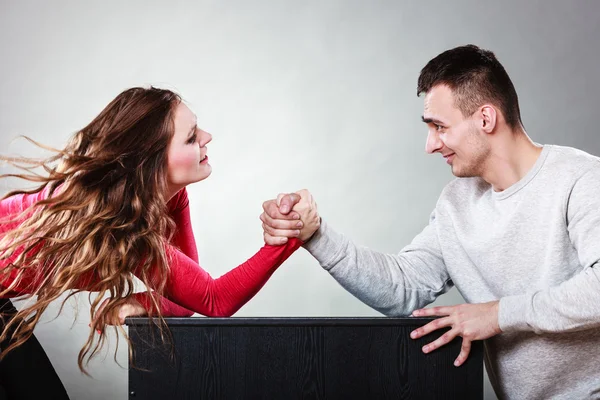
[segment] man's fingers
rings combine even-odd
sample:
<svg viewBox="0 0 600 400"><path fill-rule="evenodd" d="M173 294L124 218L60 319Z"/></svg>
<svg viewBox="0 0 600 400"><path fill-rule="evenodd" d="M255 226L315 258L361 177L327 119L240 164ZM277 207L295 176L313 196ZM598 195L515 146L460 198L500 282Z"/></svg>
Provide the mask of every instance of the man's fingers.
<svg viewBox="0 0 600 400"><path fill-rule="evenodd" d="M299 196L303 202L303 203L307 205L309 211L313 210L313 197L311 193L306 189L301 189L303 190L296 191L295 194Z"/></svg>
<svg viewBox="0 0 600 400"><path fill-rule="evenodd" d="M445 345L452 341L458 334L457 330L452 329L441 336L436 340L422 347L423 353L428 353L433 351L444 345Z"/></svg>
<svg viewBox="0 0 600 400"><path fill-rule="evenodd" d="M438 307L426 308L413 311L412 315L416 317L439 316L445 316L450 315L450 314L453 309L453 307L448 307L440 306Z"/></svg>
<svg viewBox="0 0 600 400"><path fill-rule="evenodd" d="M277 203L278 204L280 213L284 214L288 214L298 202L300 202L301 198L298 194L292 193L287 194L278 196Z"/></svg>
<svg viewBox="0 0 600 400"><path fill-rule="evenodd" d="M463 338L461 349L461 351L454 363L454 365L458 367L459 366L463 364L467 359L470 353L471 347L471 341L467 339Z"/></svg>
<svg viewBox="0 0 600 400"><path fill-rule="evenodd" d="M451 325L451 322L449 318L440 318L432 321L422 327L418 328L411 332L411 338L416 339L424 336L434 331Z"/></svg>

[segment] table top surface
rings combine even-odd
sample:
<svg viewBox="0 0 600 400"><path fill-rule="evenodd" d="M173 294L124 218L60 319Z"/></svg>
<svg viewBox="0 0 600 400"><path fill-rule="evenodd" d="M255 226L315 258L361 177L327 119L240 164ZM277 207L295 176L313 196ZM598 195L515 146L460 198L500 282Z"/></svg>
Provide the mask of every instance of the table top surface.
<svg viewBox="0 0 600 400"><path fill-rule="evenodd" d="M240 317L218 318L196 317L188 317L186 318L165 318L167 325L172 326L421 326L433 320L435 318L409 317ZM137 317L135 318L126 318L126 325L133 326L148 325L150 319L146 317Z"/></svg>

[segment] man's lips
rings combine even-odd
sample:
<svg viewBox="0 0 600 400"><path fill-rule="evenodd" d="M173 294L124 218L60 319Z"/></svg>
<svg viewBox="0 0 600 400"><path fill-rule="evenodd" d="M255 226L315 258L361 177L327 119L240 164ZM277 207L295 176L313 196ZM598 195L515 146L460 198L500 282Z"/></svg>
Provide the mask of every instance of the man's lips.
<svg viewBox="0 0 600 400"><path fill-rule="evenodd" d="M446 161L449 165L452 161L454 157L455 153L450 153L446 155L443 155L443 156L446 160Z"/></svg>

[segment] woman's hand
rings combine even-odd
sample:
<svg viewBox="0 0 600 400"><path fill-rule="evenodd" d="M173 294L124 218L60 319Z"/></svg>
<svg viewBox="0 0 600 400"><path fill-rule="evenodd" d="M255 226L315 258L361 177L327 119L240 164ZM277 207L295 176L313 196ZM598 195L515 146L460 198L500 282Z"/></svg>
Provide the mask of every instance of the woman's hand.
<svg viewBox="0 0 600 400"><path fill-rule="evenodd" d="M100 335L106 325L123 325L127 317L143 316L147 314L147 310L134 298L130 297L127 302L121 305L118 311L117 315L103 315L101 321L97 318L91 323ZM97 311L96 315L101 315L102 310L105 308L109 301L109 299L105 299Z"/></svg>

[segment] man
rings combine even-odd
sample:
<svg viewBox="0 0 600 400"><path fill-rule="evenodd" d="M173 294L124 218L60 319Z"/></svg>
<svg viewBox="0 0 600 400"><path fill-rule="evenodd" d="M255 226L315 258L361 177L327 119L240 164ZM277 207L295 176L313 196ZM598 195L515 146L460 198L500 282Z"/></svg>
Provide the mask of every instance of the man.
<svg viewBox="0 0 600 400"><path fill-rule="evenodd" d="M411 337L417 338L437 329L449 327L450 331L422 349L426 352L433 351L458 336L462 337L462 349L455 363L458 367L467 359L472 340L484 340L487 370L497 395L502 398L587 398L600 396L600 300L600 159L578 150L557 146L539 146L531 141L522 125L517 95L509 76L492 52L470 45L448 50L431 60L420 73L417 94L425 93L423 121L428 126L427 153L441 153L457 178L444 188L427 227L397 255L387 255L355 245L323 221L319 229L304 246L341 285L365 303L388 316L412 315L442 317L412 332ZM297 203L306 207L307 191L265 202L262 218L267 243L276 244L283 238L297 235L292 207ZM469 304L422 309L454 285Z"/></svg>

